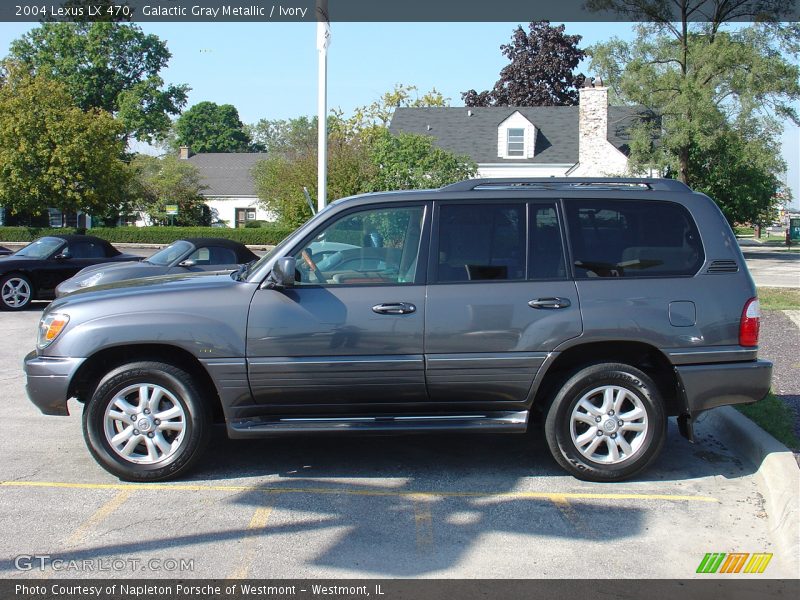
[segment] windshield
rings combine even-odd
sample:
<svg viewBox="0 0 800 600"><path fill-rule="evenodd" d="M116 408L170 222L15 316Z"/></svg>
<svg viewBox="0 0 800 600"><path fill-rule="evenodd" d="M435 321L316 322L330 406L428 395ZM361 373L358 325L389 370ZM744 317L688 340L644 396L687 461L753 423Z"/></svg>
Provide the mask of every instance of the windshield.
<svg viewBox="0 0 800 600"><path fill-rule="evenodd" d="M157 252L145 260L145 262L159 266L168 266L181 257L193 248L193 245L187 241L179 240Z"/></svg>
<svg viewBox="0 0 800 600"><path fill-rule="evenodd" d="M276 250L299 231L306 228L319 221L329 210L335 203L341 200L327 204L322 210L318 212L305 223L278 243L275 247L257 261L249 264L243 269L234 272L232 276L236 279L243 281L252 273L256 272L260 267L270 261L276 255Z"/></svg>
<svg viewBox="0 0 800 600"><path fill-rule="evenodd" d="M243 265L239 270L233 272L232 276L239 281L243 281L247 279L248 275L261 265L267 262L275 255L276 251L292 234L291 234L285 238L258 260Z"/></svg>
<svg viewBox="0 0 800 600"><path fill-rule="evenodd" d="M56 250L66 243L63 239L52 237L43 237L38 239L16 252L14 255L40 259L48 257Z"/></svg>

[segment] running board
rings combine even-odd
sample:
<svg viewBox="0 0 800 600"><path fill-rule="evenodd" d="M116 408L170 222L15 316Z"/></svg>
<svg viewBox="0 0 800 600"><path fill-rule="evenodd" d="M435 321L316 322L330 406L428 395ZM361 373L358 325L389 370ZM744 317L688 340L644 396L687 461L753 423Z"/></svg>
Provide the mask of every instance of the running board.
<svg viewBox="0 0 800 600"><path fill-rule="evenodd" d="M526 432L529 411L507 411L476 414L444 415L415 415L335 417L295 417L239 420L228 424L229 437L236 438L269 436L288 433L356 432L369 433L401 433L451 431L512 432Z"/></svg>

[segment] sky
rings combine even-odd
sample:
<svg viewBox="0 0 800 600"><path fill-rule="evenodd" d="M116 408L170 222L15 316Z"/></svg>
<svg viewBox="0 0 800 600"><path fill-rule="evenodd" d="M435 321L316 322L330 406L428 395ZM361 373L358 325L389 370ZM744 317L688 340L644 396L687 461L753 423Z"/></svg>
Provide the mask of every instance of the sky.
<svg viewBox="0 0 800 600"><path fill-rule="evenodd" d="M192 88L187 107L202 101L234 104L244 123L253 123L263 118L280 119L316 114L317 92L317 74L316 23L140 23L142 29L165 40L173 56L169 66L162 74L168 83L186 83ZM461 92L473 88L479 91L491 88L507 61L498 48L508 41L517 23L340 23L332 23L332 37L328 55L328 107L341 109L349 115L355 107L369 104L399 83L416 86L422 94L435 87L455 106L462 105ZM566 33L583 35L582 48L615 36L628 40L634 37L633 25L625 23L567 23ZM784 158L789 166L787 182L793 191L794 207L800 207L800 127L787 127L782 138ZM0 56L7 54L9 44L37 24L0 23ZM588 72L588 65L582 65L582 72Z"/></svg>

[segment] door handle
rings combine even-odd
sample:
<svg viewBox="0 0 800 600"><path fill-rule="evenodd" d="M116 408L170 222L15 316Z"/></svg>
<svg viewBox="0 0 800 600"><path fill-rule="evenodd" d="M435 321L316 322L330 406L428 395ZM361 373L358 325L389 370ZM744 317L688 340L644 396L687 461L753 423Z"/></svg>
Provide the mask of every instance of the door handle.
<svg viewBox="0 0 800 600"><path fill-rule="evenodd" d="M416 312L416 307L414 304L403 302L396 302L392 303L384 303L373 306L372 309L375 313L382 314L395 315L410 314Z"/></svg>
<svg viewBox="0 0 800 600"><path fill-rule="evenodd" d="M540 309L559 309L569 307L571 304L570 300L566 298L552 297L546 298L539 298L528 302L528 304L531 308Z"/></svg>

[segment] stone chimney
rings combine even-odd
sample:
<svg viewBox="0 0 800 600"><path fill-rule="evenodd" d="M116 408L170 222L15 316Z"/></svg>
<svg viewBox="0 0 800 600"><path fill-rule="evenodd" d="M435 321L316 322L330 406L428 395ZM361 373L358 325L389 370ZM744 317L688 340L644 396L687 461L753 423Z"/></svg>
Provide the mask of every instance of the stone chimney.
<svg viewBox="0 0 800 600"><path fill-rule="evenodd" d="M184 160L188 160L192 155L193 154L190 149L189 146L180 146L179 149L179 159Z"/></svg>
<svg viewBox="0 0 800 600"><path fill-rule="evenodd" d="M609 145L607 141L608 117L608 88L603 86L600 78L586 77L583 85L579 90L579 164L584 165L591 165L600 166L605 163Z"/></svg>

